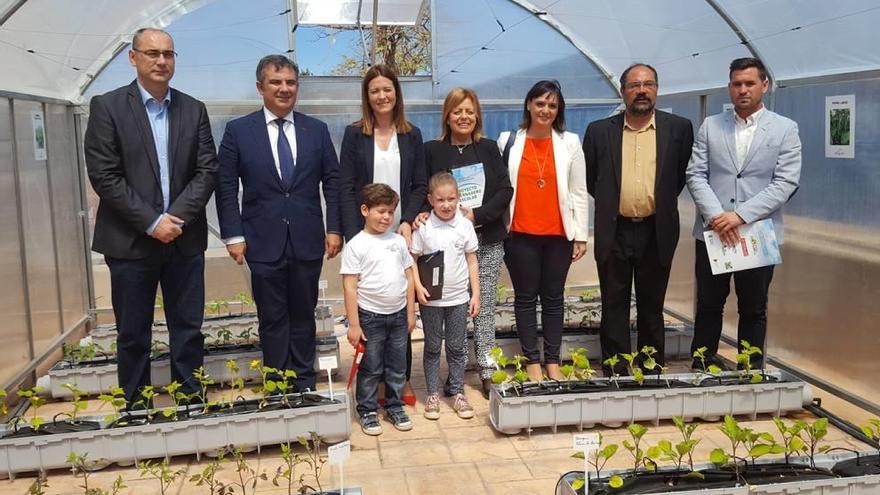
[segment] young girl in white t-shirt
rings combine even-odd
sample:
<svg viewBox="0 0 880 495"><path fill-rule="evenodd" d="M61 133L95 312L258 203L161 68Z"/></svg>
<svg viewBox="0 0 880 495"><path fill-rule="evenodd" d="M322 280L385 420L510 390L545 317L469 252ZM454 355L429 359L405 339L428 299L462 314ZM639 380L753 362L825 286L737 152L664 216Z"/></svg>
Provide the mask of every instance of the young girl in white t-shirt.
<svg viewBox="0 0 880 495"><path fill-rule="evenodd" d="M410 251L416 260L421 256L442 251L443 266L441 298L430 300L430 290L420 282L417 263L413 265L415 290L420 306L420 311L425 336L423 360L428 394L424 414L427 419L438 419L440 412L439 389L440 385L439 372L441 347L445 336L447 361L449 372L446 392L454 398L453 409L461 419L468 419L474 417L474 411L464 393L464 375L467 359L466 321L468 317L474 318L479 311L479 283L476 253L478 246L478 240L472 223L459 212L459 193L457 183L451 174L444 172L435 175L430 179L428 197L432 210L428 219L413 235ZM439 274L431 273L429 278L434 282L440 280Z"/></svg>

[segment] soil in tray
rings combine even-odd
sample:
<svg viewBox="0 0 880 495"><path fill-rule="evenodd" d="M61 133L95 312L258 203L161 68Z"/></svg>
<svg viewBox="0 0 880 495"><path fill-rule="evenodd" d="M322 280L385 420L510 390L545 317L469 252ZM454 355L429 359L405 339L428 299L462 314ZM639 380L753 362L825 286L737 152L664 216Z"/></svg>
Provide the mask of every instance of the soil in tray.
<svg viewBox="0 0 880 495"><path fill-rule="evenodd" d="M98 422L86 421L79 421L74 423L63 421L44 423L35 431L29 426L23 426L17 430L9 431L0 438L6 439L13 438L19 438L66 433L75 433L87 431L99 430L101 426Z"/></svg>
<svg viewBox="0 0 880 495"><path fill-rule="evenodd" d="M686 381L672 379L668 380L654 376L648 376L642 384L629 380L620 380L615 384L611 379L603 379L591 381L546 381L538 383L530 382L515 387L520 390L518 394L513 387L509 388L506 396L533 396L562 395L583 393L617 391L639 390L675 389L750 384L749 380L736 377L727 377L720 379L711 377L704 379L698 384ZM775 383L781 381L776 377L767 375L762 383Z"/></svg>
<svg viewBox="0 0 880 495"><path fill-rule="evenodd" d="M607 479L598 484L591 484L589 495L625 495L691 491L733 487L744 484L757 485L835 478L836 476L829 471L822 469L814 469L804 465L767 464L742 467L739 482L736 474L732 468L700 470L702 478L683 472L672 471L653 473L640 473L634 477L624 477L622 486L614 489L607 487ZM577 493L584 494L582 489Z"/></svg>
<svg viewBox="0 0 880 495"><path fill-rule="evenodd" d="M832 468L832 472L840 476L849 477L869 475L876 475L880 474L880 455L870 455L868 456L860 456L858 459L854 458L839 462Z"/></svg>
<svg viewBox="0 0 880 495"><path fill-rule="evenodd" d="M256 344L231 344L220 346L210 346L205 348L205 355L227 355L248 352L258 352L262 349ZM51 370L63 370L75 368L88 368L99 367L113 364L117 364L117 359L114 355L113 357L102 357L94 360L84 361L73 363L65 361L60 361L53 366ZM164 352L151 357L151 361L158 361L170 358L170 353Z"/></svg>

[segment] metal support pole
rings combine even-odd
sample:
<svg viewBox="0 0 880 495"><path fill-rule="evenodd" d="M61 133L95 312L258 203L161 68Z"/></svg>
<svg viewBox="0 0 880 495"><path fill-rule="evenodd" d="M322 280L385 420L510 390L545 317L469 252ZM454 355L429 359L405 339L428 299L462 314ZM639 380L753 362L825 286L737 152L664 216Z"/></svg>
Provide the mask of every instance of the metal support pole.
<svg viewBox="0 0 880 495"><path fill-rule="evenodd" d="M377 26L378 18L378 0L373 0L372 21L372 36L371 59L371 65L375 65L377 57L377 48L378 30Z"/></svg>
<svg viewBox="0 0 880 495"><path fill-rule="evenodd" d="M288 0L288 56L292 61L296 62L296 54L295 31L298 25L297 0Z"/></svg>

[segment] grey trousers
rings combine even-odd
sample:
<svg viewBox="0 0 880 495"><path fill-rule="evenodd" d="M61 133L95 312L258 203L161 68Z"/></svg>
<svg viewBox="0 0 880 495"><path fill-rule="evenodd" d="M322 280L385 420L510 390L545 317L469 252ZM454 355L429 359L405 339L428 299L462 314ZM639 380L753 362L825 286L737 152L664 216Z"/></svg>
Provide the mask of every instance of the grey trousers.
<svg viewBox="0 0 880 495"><path fill-rule="evenodd" d="M445 338L446 357L449 371L447 390L452 395L463 393L464 387L464 374L467 363L467 349L466 326L468 310L468 302L456 306L442 307L420 306L420 311L424 332L424 347L423 360L427 391L428 394L439 394L440 381L439 374L441 349Z"/></svg>
<svg viewBox="0 0 880 495"><path fill-rule="evenodd" d="M500 241L496 243L480 244L477 253L477 257L479 269L480 311L474 319L474 334L475 352L481 379L490 379L495 369L494 365L487 359L487 355L495 345L495 329L496 290L500 276L501 265L504 258L504 243Z"/></svg>

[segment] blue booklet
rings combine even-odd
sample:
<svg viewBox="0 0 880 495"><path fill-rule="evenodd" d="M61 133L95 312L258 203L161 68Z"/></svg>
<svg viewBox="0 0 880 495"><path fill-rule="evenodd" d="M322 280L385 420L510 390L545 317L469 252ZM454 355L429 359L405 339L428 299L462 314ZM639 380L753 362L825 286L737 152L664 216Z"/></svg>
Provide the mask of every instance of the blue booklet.
<svg viewBox="0 0 880 495"><path fill-rule="evenodd" d="M481 207L485 189L485 176L482 162L457 168L451 170L451 173L455 179L458 185L460 199L459 200L460 205L471 208Z"/></svg>
<svg viewBox="0 0 880 495"><path fill-rule="evenodd" d="M711 230L704 232L704 237L712 272L714 274L727 273L765 266L780 264L782 259L775 233L772 219L767 218L750 224L739 225L738 231L740 236L738 243L732 246L724 245L717 233Z"/></svg>

